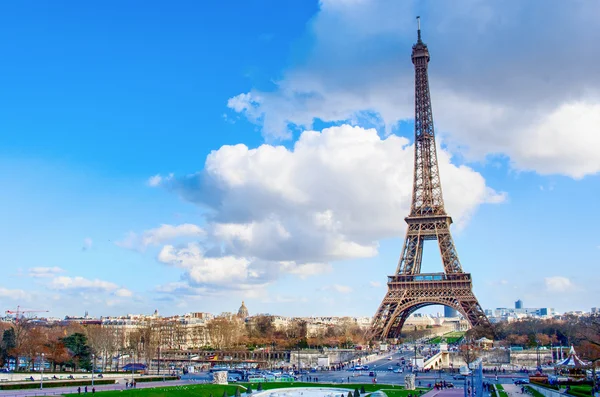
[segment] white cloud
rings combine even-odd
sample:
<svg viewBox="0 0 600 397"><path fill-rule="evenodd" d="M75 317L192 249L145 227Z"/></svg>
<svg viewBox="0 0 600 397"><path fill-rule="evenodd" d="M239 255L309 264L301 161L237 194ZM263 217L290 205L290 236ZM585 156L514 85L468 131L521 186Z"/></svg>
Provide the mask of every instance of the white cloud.
<svg viewBox="0 0 600 397"><path fill-rule="evenodd" d="M125 288L118 288L114 293L115 296L122 297L131 297L133 296L133 292Z"/></svg>
<svg viewBox="0 0 600 397"><path fill-rule="evenodd" d="M195 237L202 236L204 233L203 229L196 225L190 224L183 224L175 226L164 224L157 228L148 230L143 233L142 238L142 243L144 246L155 245L181 237Z"/></svg>
<svg viewBox="0 0 600 397"><path fill-rule="evenodd" d="M46 278L53 277L57 274L64 272L63 268L57 267L35 267L28 269L28 276L34 278Z"/></svg>
<svg viewBox="0 0 600 397"><path fill-rule="evenodd" d="M158 256L158 260L163 263L186 269L186 275L189 281L195 284L233 284L250 282L253 279L257 278L258 274L250 269L250 260L240 257L230 256L210 258L205 257L199 246L195 244L190 244L185 248L177 249L171 245L167 245L163 247Z"/></svg>
<svg viewBox="0 0 600 397"><path fill-rule="evenodd" d="M600 172L600 158L593 149L600 146L600 70L596 66L600 61L600 53L589 50L589 43L600 41L600 31L592 16L600 13L600 4L593 2L568 3L549 0L551 5L525 2L491 3L472 1L461 2L461 6L418 3L419 10L428 16L423 21L423 34L431 52L430 76L434 114L438 133L450 136L447 142L471 160L498 154L508 155L514 168L521 170L533 170L542 174L562 174L577 178ZM273 92L255 90L235 96L228 101L228 107L261 126L266 139L286 139L292 136L290 127L311 128L315 120L384 124L388 134L399 120L413 119L413 71L410 59L410 46L415 40L414 3L385 0L361 1L325 1L320 2L320 10L308 26L312 45L303 61L286 69ZM535 21L528 17L533 13L539 17ZM522 26L527 26L527 33L523 34Z"/></svg>
<svg viewBox="0 0 600 397"><path fill-rule="evenodd" d="M334 291L338 293L344 294L348 294L352 292L354 290L349 286L342 285L336 284L332 284L334 285L327 286L322 289L325 290L329 290Z"/></svg>
<svg viewBox="0 0 600 397"><path fill-rule="evenodd" d="M124 239L115 243L117 245L124 248L139 250L143 250L149 246L157 246L166 242L182 238L187 238L200 237L205 234L204 230L198 226L193 224L183 224L174 226L174 225L163 224L159 227L145 231L140 235L130 231Z"/></svg>
<svg viewBox="0 0 600 397"><path fill-rule="evenodd" d="M0 286L0 298L10 300L20 301L23 300L29 300L30 294L23 290L19 289L10 289Z"/></svg>
<svg viewBox="0 0 600 397"><path fill-rule="evenodd" d="M305 131L291 149L266 144L252 150L244 145L224 146L208 155L203 172L182 178L174 178L164 186L177 192L188 200L208 209L206 231L201 241L183 246L165 245L157 256L160 262L183 269L182 281L188 285L175 285L174 290L181 294L207 294L214 290L251 288L257 285L268 285L286 274L303 278L332 271L331 261L375 256L378 251L378 239L403 235L412 193L413 149L406 139L394 135L382 139L375 130L344 125L319 131ZM505 197L487 186L482 176L469 167L452 165L448 152L440 149L438 154L447 208L459 226L464 224L480 204L502 202ZM148 231L139 236L134 235L119 244L124 246L157 244L179 234L174 228L163 225L163 233ZM193 228L191 234L199 234L200 229Z"/></svg>
<svg viewBox="0 0 600 397"><path fill-rule="evenodd" d="M224 146L208 155L203 172L182 178L173 178L164 186L177 192L186 199L207 209L205 233L201 241L183 246L165 245L157 256L160 262L183 269L182 282L187 284L167 287L161 292L180 294L210 294L216 290L231 289L257 290L253 286L265 286L288 274L303 278L332 271L331 261L375 256L378 251L378 239L405 234L404 217L408 214L412 191L413 167L413 149L406 139L393 135L383 139L374 130L344 125L319 131L304 131L291 149L266 144L252 150L244 145ZM440 149L438 153L447 209L458 225L464 225L480 204L502 202L505 197L487 186L482 176L469 167L452 165L448 152ZM139 236L133 234L119 245L128 246L157 244L179 234L173 227L162 226L163 233L148 231ZM190 234L199 234L200 229L195 227Z"/></svg>
<svg viewBox="0 0 600 397"><path fill-rule="evenodd" d="M374 281L370 281L369 284L371 287L376 288L382 287L381 286L382 284L380 282Z"/></svg>
<svg viewBox="0 0 600 397"><path fill-rule="evenodd" d="M118 289L118 285L114 284L114 283L97 279L91 280L81 277L76 277L61 276L53 278L49 286L51 289L67 291L70 290L94 292L109 292Z"/></svg>
<svg viewBox="0 0 600 397"><path fill-rule="evenodd" d="M248 149L245 145L225 146L207 156L204 172L179 180L174 179L169 186L191 201L210 208L207 230L207 240L212 241L228 255L257 258L272 261L293 261L297 263L326 263L335 260L376 256L379 239L403 234L405 230L404 217L408 214L412 192L413 150L406 139L392 135L382 140L375 131L345 125L326 129L321 132L305 131L291 150L281 146L263 145L256 149ZM450 163L450 155L441 149L438 154L447 209L459 225L464 224L480 204L503 202L504 196L487 187L482 176L467 166L456 166Z"/></svg>
<svg viewBox="0 0 600 397"><path fill-rule="evenodd" d="M283 262L281 263L283 271L292 274L299 276L301 278L308 278L306 277L322 274L329 273L333 271L333 269L331 265L327 263L306 263L298 264L289 260L288 262Z"/></svg>
<svg viewBox="0 0 600 397"><path fill-rule="evenodd" d="M554 276L552 277L546 277L544 280L547 291L552 292L566 292L574 289L574 285L570 279L566 277L560 276Z"/></svg>
<svg viewBox="0 0 600 397"><path fill-rule="evenodd" d="M581 102L564 104L554 110L541 120L525 130L523 134L519 135L520 141L513 156L514 161L519 169L537 170L539 173L546 174L564 173L575 178L580 178L600 171L600 157L597 152L600 147L600 101L595 104ZM574 131L578 137L572 136Z"/></svg>
<svg viewBox="0 0 600 397"><path fill-rule="evenodd" d="M84 237L82 248L83 251L86 251L92 248L93 244L93 240L91 238L87 237L85 239Z"/></svg>
<svg viewBox="0 0 600 397"><path fill-rule="evenodd" d="M204 293L212 289L218 289L247 290L265 286L285 274L295 274L304 277L325 272L330 270L330 266L309 263L305 264L297 264L293 262L282 262L266 261L255 258L251 258L229 255L214 257L206 256L204 251L200 245L191 243L184 247L177 248L171 245L164 246L158 255L159 262L184 269L184 273L180 282L161 287L161 292L171 292L175 290ZM188 285L191 289L197 287L206 288L206 290L187 289Z"/></svg>
<svg viewBox="0 0 600 397"><path fill-rule="evenodd" d="M279 295L276 295L272 296L267 296L260 300L263 303L306 303L309 301L307 297L303 296L291 296Z"/></svg>
<svg viewBox="0 0 600 397"><path fill-rule="evenodd" d="M170 180L173 176L173 174L172 173L164 177L159 174L152 176L147 180L147 185L151 187L156 187L160 186L163 182Z"/></svg>

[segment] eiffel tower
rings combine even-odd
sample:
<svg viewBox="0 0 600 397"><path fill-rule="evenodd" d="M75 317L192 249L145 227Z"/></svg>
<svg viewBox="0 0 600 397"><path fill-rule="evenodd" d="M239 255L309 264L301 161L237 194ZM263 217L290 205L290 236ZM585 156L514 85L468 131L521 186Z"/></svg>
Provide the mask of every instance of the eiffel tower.
<svg viewBox="0 0 600 397"><path fill-rule="evenodd" d="M473 292L471 274L463 272L450 231L452 219L445 211L437 159L433 120L428 78L428 65L430 57L427 45L421 40L420 18L417 16L418 30L418 41L412 48L412 60L415 70L415 130L414 175L412 201L410 215L405 218L408 227L400 260L394 275L388 277L388 291L374 317L371 328L370 339L381 340L389 338L398 338L404 323L411 313L425 306L436 304L448 306L457 310L468 320L471 326L490 325ZM421 273L423 247L425 240L437 240L441 254L444 269L444 273Z"/></svg>

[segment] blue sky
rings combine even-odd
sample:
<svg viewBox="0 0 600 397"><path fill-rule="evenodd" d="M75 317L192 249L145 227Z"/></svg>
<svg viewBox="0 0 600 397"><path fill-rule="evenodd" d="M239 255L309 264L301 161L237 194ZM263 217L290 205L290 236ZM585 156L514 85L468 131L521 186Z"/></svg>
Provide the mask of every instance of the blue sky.
<svg viewBox="0 0 600 397"><path fill-rule="evenodd" d="M373 315L385 291L386 276L394 271L401 251L412 185L412 70L410 48L415 39L414 15L422 15L423 35L431 50L430 78L444 192L448 210L455 220L454 237L464 270L473 273L476 294L484 308L506 307L520 297L529 306L583 311L598 305L600 240L595 225L599 224L600 71L596 68L600 56L586 45L600 39L600 28L589 19L600 11L594 3L565 4L559 1L507 2L503 6L465 0L450 9L437 3L354 0L290 1L245 2L107 2L100 5L66 2L13 3L0 5L0 87L0 246L1 250L0 309L23 307L49 310L54 317L69 314L113 315L140 312L235 311L243 298L251 311L291 315ZM427 247L423 270L441 270L439 255L435 247Z"/></svg>

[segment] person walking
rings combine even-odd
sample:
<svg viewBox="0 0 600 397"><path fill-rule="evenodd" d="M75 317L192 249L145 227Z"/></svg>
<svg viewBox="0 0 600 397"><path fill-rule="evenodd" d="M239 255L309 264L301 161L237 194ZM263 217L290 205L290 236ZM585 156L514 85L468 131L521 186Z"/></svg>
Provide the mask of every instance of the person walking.
<svg viewBox="0 0 600 397"><path fill-rule="evenodd" d="M78 387L77 392L78 390L78 394L81 394L81 387Z"/></svg>

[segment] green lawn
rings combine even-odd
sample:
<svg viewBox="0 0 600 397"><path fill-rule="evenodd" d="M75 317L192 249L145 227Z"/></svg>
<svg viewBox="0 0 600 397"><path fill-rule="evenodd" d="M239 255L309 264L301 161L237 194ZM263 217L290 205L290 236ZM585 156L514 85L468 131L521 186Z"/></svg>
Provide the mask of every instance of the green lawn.
<svg viewBox="0 0 600 397"><path fill-rule="evenodd" d="M272 383L263 383L263 390L275 389L276 388L299 387L321 387L338 388L354 390L356 388L360 389L364 386L365 391L368 393L379 390L383 390L389 397L406 397L408 394L415 395L415 391L406 391L403 387L395 385L376 384L368 383L333 384L323 383L308 383L296 382L292 383L280 382L276 382ZM246 382L241 384L245 387L249 386ZM423 393L425 393L428 389L422 387ZM255 392L256 390L256 386L254 383L252 387Z"/></svg>
<svg viewBox="0 0 600 397"><path fill-rule="evenodd" d="M508 397L508 396L507 392L506 392L501 384L495 384L496 388L500 397Z"/></svg>
<svg viewBox="0 0 600 397"><path fill-rule="evenodd" d="M591 385L571 385L570 388L569 394L580 397L589 396L591 396L591 389L592 389Z"/></svg>
<svg viewBox="0 0 600 397"><path fill-rule="evenodd" d="M209 397L223 397L226 391L228 396L234 396L238 387L243 394L248 385L247 382L235 385L216 385L208 384L150 388L138 389L131 389L111 391L97 391L104 397ZM409 393L415 396L415 391L408 391L399 386L379 384L348 384L304 383L298 382L296 383L275 382L271 383L263 383L263 390L291 387L319 387L338 388L354 390L356 388L360 389L363 385L367 393L382 389L389 397L406 397ZM252 388L255 393L257 390L257 385L253 383ZM77 394L68 394L65 396L75 397ZM424 394L428 389L421 389Z"/></svg>
<svg viewBox="0 0 600 397"><path fill-rule="evenodd" d="M447 343L452 344L457 342L461 340L464 336L465 332L459 331L454 331L445 334L441 336L436 337L429 340L429 343L434 344L438 344L442 342L444 339Z"/></svg>

